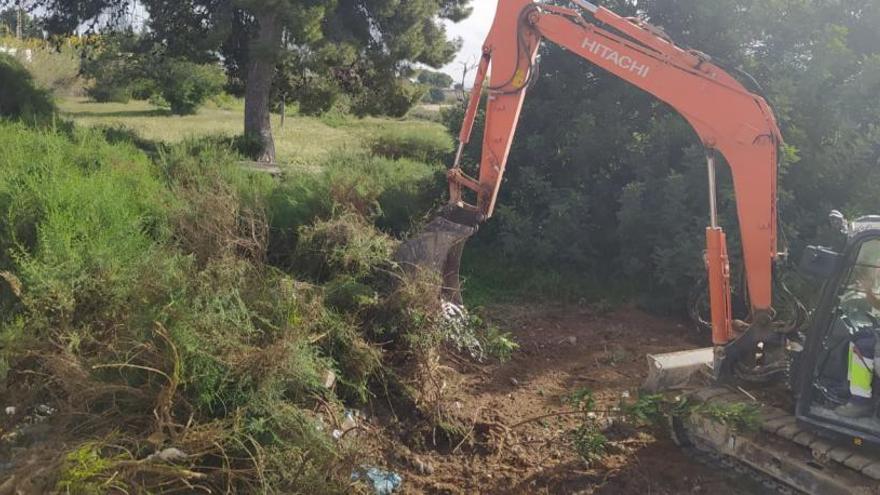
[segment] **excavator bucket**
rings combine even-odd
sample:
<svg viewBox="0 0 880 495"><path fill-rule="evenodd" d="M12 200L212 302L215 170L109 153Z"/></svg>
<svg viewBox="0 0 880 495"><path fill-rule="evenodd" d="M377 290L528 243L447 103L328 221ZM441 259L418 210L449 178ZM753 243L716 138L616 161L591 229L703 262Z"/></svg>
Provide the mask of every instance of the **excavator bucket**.
<svg viewBox="0 0 880 495"><path fill-rule="evenodd" d="M692 383L694 377L702 372L708 373L712 366L714 358L714 351L712 347L681 351L662 354L651 354L647 355L648 365L648 375L642 387L647 393L654 393L685 388Z"/></svg>
<svg viewBox="0 0 880 495"><path fill-rule="evenodd" d="M424 228L420 234L402 244L393 258L407 270L430 270L440 275L442 280L441 299L459 305L463 304L461 293L459 274L462 253L466 240L474 234L477 229L476 225L469 225L456 222L442 215L436 217Z"/></svg>

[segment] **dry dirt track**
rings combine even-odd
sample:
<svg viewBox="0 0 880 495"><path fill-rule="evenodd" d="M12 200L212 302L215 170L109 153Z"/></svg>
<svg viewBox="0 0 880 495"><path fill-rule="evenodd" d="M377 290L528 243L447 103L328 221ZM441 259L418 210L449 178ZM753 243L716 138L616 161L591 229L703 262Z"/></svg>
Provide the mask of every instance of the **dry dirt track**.
<svg viewBox="0 0 880 495"><path fill-rule="evenodd" d="M697 462L675 446L662 430L638 429L613 425L606 434L612 441L610 452L602 461L587 467L572 451L563 432L578 424L574 416L560 416L531 420L542 415L572 409L563 399L579 388L592 390L597 400L596 410L611 409L626 393L635 394L646 373L645 354L692 348L702 344L692 329L678 321L652 317L633 309L622 309L603 316L581 307L533 308L507 306L490 309L490 320L515 335L522 348L510 362L500 365L471 366L465 362L449 363L457 372L449 384L454 405L473 427L466 444L417 447L390 455L388 461L405 476L404 493L436 494L702 494L723 495L763 493L751 483ZM419 445L406 433L401 432L397 444Z"/></svg>

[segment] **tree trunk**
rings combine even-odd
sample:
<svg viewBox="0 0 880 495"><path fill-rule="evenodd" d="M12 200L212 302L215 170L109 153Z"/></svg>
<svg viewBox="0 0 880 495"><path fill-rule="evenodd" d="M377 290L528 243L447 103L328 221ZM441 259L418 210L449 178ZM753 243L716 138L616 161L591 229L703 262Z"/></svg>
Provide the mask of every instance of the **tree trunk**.
<svg viewBox="0 0 880 495"><path fill-rule="evenodd" d="M256 13L256 19L259 24L259 31L250 46L245 94L244 132L246 137L258 145L254 157L258 162L275 163L275 149L271 126L270 97L273 78L278 52L281 48L282 34L282 27L278 17L271 12Z"/></svg>

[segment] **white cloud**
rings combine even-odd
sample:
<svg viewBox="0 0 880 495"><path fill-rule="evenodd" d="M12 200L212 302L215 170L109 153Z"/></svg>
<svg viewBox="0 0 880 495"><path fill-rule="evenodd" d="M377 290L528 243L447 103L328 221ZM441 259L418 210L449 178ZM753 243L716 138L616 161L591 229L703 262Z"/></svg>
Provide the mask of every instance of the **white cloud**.
<svg viewBox="0 0 880 495"><path fill-rule="evenodd" d="M454 62L441 69L454 77L456 81L460 81L462 69L461 62L474 63L479 60L484 42L494 18L498 0L472 0L473 12L471 16L458 24L447 22L448 33L452 37L460 37L463 41L463 45ZM468 76L467 86L471 84L474 76L473 69Z"/></svg>

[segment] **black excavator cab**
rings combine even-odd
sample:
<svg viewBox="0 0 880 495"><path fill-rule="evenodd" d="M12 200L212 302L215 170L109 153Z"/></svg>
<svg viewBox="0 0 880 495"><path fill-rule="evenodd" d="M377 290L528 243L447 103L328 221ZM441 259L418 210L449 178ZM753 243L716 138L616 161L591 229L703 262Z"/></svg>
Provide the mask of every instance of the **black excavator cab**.
<svg viewBox="0 0 880 495"><path fill-rule="evenodd" d="M880 216L868 216L849 222L840 222L845 239L836 250L817 247L808 247L801 264L802 271L822 281L821 293L801 352L796 352L792 370L797 396L796 415L798 420L812 426L819 433L859 447L880 448L880 365L880 340L880 223Z"/></svg>

